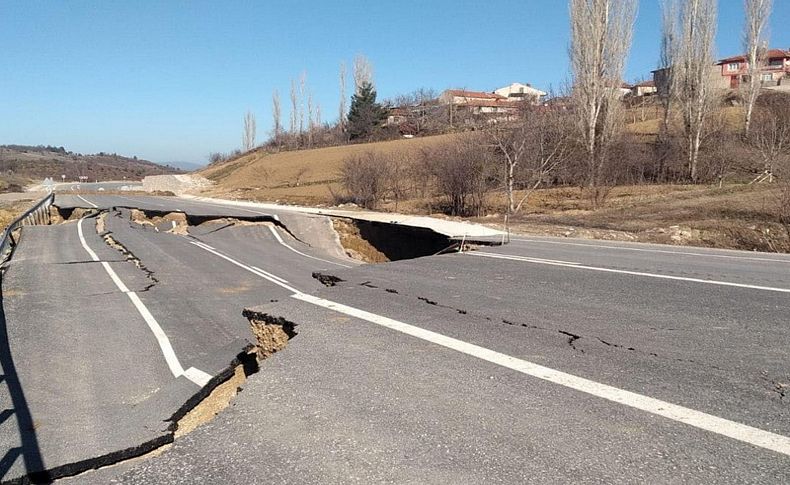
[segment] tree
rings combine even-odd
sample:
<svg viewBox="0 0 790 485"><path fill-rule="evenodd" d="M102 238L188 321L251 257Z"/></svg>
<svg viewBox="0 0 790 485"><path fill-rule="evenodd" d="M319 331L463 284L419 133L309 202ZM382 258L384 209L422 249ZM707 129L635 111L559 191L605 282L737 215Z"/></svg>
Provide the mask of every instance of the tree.
<svg viewBox="0 0 790 485"><path fill-rule="evenodd" d="M279 147L280 145L280 139L282 130L281 119L281 103L279 93L275 88L272 95L272 104L273 138L274 143Z"/></svg>
<svg viewBox="0 0 790 485"><path fill-rule="evenodd" d="M344 161L340 174L342 183L344 188L355 203L365 208L372 209L380 202L386 190L388 163L373 152L367 152L359 156L354 156Z"/></svg>
<svg viewBox="0 0 790 485"><path fill-rule="evenodd" d="M661 0L662 16L661 43L660 49L659 70L663 78L661 85L661 90L658 94L663 110L663 116L656 144L658 161L659 165L656 174L659 179L663 179L666 163L672 150L672 142L670 134L670 125L675 91L673 85L675 81L675 71L672 66L677 57L677 51L679 43L679 34L678 17L679 7L678 0Z"/></svg>
<svg viewBox="0 0 790 485"><path fill-rule="evenodd" d="M714 109L717 96L712 80L714 57L713 50L715 38L717 15L716 0L684 0L679 22L678 45L674 51L673 70L673 95L681 112L683 125L684 145L687 159L688 177L693 183L698 180L699 155L708 119Z"/></svg>
<svg viewBox="0 0 790 485"><path fill-rule="evenodd" d="M749 144L756 150L763 162L763 170L769 181L773 180L774 173L778 172L780 179L790 180L790 95L782 93L766 93L760 97L754 113L753 125L748 138Z"/></svg>
<svg viewBox="0 0 790 485"><path fill-rule="evenodd" d="M503 126L498 125L486 132L504 166L505 186L508 202L508 216L518 213L531 194L546 181L548 176L568 161L572 152L569 134L565 127L568 119L557 109L546 109L531 107L526 110L524 119L512 124ZM515 191L518 187L524 191L519 200L515 200Z"/></svg>
<svg viewBox="0 0 790 485"><path fill-rule="evenodd" d="M347 109L346 92L346 67L345 62L341 62L340 66L339 77L340 97L338 119L338 126L341 133L345 132L346 124L346 113Z"/></svg>
<svg viewBox="0 0 790 485"><path fill-rule="evenodd" d="M244 124L243 137L242 141L244 152L252 150L255 146L256 130L256 122L254 114L249 111L245 115L244 120Z"/></svg>
<svg viewBox="0 0 790 485"><path fill-rule="evenodd" d="M303 71L300 76L299 83L299 108L298 112L299 126L299 133L300 137L304 132L305 122L305 109L304 100L306 89L306 71Z"/></svg>
<svg viewBox="0 0 790 485"><path fill-rule="evenodd" d="M765 55L767 48L766 35L767 25L772 9L772 0L744 0L745 20L743 39L744 48L747 54L748 70L748 81L745 85L744 93L745 109L745 117L744 132L748 137L749 134L754 106L760 93L761 83L759 77L760 71L765 62Z"/></svg>
<svg viewBox="0 0 790 485"><path fill-rule="evenodd" d="M381 123L386 116L386 112L384 108L376 102L376 92L373 86L370 82L364 82L352 97L350 110L348 117L348 132L351 139L363 139L369 137Z"/></svg>
<svg viewBox="0 0 790 485"><path fill-rule="evenodd" d="M373 67L369 60L363 55L357 55L354 60L353 75L355 86L355 92L358 92L362 86L368 84L373 85Z"/></svg>
<svg viewBox="0 0 790 485"><path fill-rule="evenodd" d="M619 88L622 81L625 62L630 47L636 11L636 0L570 0L571 37L570 56L573 76L572 101L576 125L585 154L587 171L586 184L594 193L593 199L596 204L600 201L598 195L608 150L622 123L622 110Z"/></svg>
<svg viewBox="0 0 790 485"><path fill-rule="evenodd" d="M291 80L290 97L291 110L290 113L290 135L293 136L297 133L298 99L297 89L296 87L296 83L293 79Z"/></svg>

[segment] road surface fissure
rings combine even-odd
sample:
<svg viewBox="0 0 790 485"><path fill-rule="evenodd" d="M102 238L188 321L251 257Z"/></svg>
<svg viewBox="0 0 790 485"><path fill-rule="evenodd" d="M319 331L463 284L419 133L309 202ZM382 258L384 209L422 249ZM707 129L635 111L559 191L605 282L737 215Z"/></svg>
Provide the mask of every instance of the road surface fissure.
<svg viewBox="0 0 790 485"><path fill-rule="evenodd" d="M281 281L281 277L273 277L201 243L190 243L293 293L291 298L340 313L378 325L533 377L655 415L745 443L790 456L790 438L774 433L695 410L546 367L438 333L389 318L305 293Z"/></svg>
<svg viewBox="0 0 790 485"><path fill-rule="evenodd" d="M77 223L78 234L81 244L92 260L100 263L117 288L129 298L135 308L146 323L155 337L171 372L176 378L182 375L194 383L201 387L205 386L213 376L193 367L185 370L179 360L166 334L149 310L136 293L130 290L106 261L101 261L95 252L88 245L83 232L83 223L86 218L81 218Z"/></svg>

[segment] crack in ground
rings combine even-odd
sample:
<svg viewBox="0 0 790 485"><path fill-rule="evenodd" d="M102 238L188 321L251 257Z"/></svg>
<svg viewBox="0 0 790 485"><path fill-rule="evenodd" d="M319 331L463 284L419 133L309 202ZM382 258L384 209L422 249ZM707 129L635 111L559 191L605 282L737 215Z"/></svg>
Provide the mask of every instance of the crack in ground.
<svg viewBox="0 0 790 485"><path fill-rule="evenodd" d="M336 286L338 283L345 282L345 280L333 275L320 272L317 271L312 273L312 277L320 282L325 286L330 287Z"/></svg>
<svg viewBox="0 0 790 485"><path fill-rule="evenodd" d="M158 284L159 280L155 277L155 272L147 268L144 263L127 248L112 237L112 232L105 230L105 219L108 212L104 212L97 217L96 228L97 232L108 246L118 251L124 256L125 260L133 263L137 268L143 272L145 276L151 283L138 291L146 292ZM116 216L120 217L120 213L116 213Z"/></svg>
<svg viewBox="0 0 790 485"><path fill-rule="evenodd" d="M781 382L778 381L769 377L767 372L763 371L761 374L761 378L772 386L771 390L779 395L779 400L783 402L786 396L787 398L790 391L790 384Z"/></svg>
<svg viewBox="0 0 790 485"><path fill-rule="evenodd" d="M562 330L557 330L557 332L564 335L568 337L567 344L574 350L584 353L584 349L580 349L575 346L575 342L582 338L582 337L576 334Z"/></svg>
<svg viewBox="0 0 790 485"><path fill-rule="evenodd" d="M425 297L417 297L417 299L426 303L430 305L448 309L452 310L458 313L463 315L467 315L468 311L445 305L440 304L435 301L429 299Z"/></svg>
<svg viewBox="0 0 790 485"><path fill-rule="evenodd" d="M183 404L166 420L169 424L162 434L153 439L135 446L78 462L30 473L13 481L21 483L48 483L60 478L79 476L100 469L155 456L164 451L176 440L211 420L230 405L232 399L240 392L247 378L260 370L260 361L285 348L291 338L298 334L294 331L296 324L281 317L272 316L256 309L244 309L242 313L249 321L251 330L256 339L256 346L247 342L229 364Z"/></svg>

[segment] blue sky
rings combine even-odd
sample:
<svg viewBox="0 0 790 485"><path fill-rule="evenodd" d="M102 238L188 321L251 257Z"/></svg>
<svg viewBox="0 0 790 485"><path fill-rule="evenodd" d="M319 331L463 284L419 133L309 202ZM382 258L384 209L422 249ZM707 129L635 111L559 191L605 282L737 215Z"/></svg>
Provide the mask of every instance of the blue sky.
<svg viewBox="0 0 790 485"><path fill-rule="evenodd" d="M568 76L568 17L566 0L473 1L469 0L232 1L0 0L0 48L4 65L0 81L0 143L63 145L76 152L114 152L164 163L172 161L204 162L211 151L228 151L240 147L243 115L249 109L256 113L261 141L271 128L271 93L278 88L286 106L290 81L306 70L308 83L327 120L337 116L339 62L351 64L355 55L362 52L373 62L380 99L426 86L440 91L449 87L488 90L514 82L528 82L544 89L562 83ZM657 63L660 21L658 0L641 0L626 81L648 76ZM741 0L721 0L717 54L726 56L739 53L742 16ZM790 30L779 28L790 24L790 1L776 0L771 30L772 46L790 48Z"/></svg>

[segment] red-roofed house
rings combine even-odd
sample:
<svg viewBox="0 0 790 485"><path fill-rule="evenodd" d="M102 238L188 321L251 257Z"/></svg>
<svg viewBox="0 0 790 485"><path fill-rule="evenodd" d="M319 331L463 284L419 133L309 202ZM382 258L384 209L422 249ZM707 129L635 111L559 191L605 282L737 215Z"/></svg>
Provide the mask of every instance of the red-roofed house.
<svg viewBox="0 0 790 485"><path fill-rule="evenodd" d="M759 75L762 85L766 87L777 86L787 82L786 78L790 77L790 50L776 49L771 49L766 52L766 65L761 67ZM720 60L716 63L721 69L721 76L727 79L730 89L738 89L742 83L748 80L748 70L749 66L747 56L743 55L739 55Z"/></svg>
<svg viewBox="0 0 790 485"><path fill-rule="evenodd" d="M497 118L502 117L508 117L518 111L518 106L509 101L507 97L494 93L462 90L456 89L445 90L440 96L438 101L442 104L451 106L455 109L463 110L472 115L492 115Z"/></svg>

